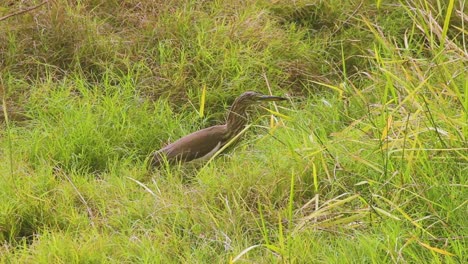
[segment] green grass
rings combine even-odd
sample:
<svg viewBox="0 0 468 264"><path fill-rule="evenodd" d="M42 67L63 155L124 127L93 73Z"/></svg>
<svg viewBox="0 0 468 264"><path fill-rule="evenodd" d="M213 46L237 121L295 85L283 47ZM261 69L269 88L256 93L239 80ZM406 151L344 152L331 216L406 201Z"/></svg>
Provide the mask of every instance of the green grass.
<svg viewBox="0 0 468 264"><path fill-rule="evenodd" d="M467 21L466 1L415 0L390 3L386 1L163 1L85 1L53 1L31 11L1 20L5 16L41 2L9 1L0 7L0 93L2 98L0 120L0 258L3 263L181 263L467 263L468 132ZM241 142L202 166L185 165L148 170L147 160L149 153L190 132L225 121L225 110L243 90L270 92L276 95L288 95L291 101L267 105L257 111Z"/></svg>

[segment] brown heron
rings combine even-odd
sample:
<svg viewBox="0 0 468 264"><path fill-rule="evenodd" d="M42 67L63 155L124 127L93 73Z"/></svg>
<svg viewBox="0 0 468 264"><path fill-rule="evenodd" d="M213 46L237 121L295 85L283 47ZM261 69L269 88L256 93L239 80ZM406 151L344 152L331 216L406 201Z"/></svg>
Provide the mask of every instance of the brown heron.
<svg viewBox="0 0 468 264"><path fill-rule="evenodd" d="M286 98L275 96L264 95L257 92L249 91L243 93L235 100L230 109L227 118L226 124L222 125L217 125L200 130L181 138L159 150L154 153L152 159L151 164L156 167L160 166L166 159L169 163L182 162L188 162L194 160L203 160L208 159L212 156L227 143L242 131L247 123L247 115L246 111L249 106L265 101L276 101L287 100Z"/></svg>

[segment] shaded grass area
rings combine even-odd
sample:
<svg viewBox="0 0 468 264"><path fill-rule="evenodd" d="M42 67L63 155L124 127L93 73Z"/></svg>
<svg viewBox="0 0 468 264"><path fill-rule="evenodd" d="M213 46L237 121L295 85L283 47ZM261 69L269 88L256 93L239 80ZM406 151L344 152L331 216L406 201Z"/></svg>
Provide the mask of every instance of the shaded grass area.
<svg viewBox="0 0 468 264"><path fill-rule="evenodd" d="M468 97L465 1L412 1L389 4L378 1L243 1L86 1L73 4L66 1L50 2L36 10L0 21L0 45L2 108L0 160L0 256L4 262L201 262L236 262L399 263L466 263L468 143ZM257 90L267 93L270 87L274 95L290 94L290 102L266 106L255 114L252 126L237 147L207 164L167 167L151 171L145 164L150 152L183 135L224 120L224 109L244 90ZM0 17L39 2L6 1L0 10ZM205 104L201 97L204 86L207 90Z"/></svg>

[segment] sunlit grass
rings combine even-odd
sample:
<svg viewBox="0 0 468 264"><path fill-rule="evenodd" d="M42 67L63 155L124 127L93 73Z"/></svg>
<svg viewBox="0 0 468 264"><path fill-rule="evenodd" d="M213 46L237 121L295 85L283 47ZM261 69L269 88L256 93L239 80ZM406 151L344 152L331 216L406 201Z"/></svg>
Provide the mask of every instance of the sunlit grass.
<svg viewBox="0 0 468 264"><path fill-rule="evenodd" d="M468 95L465 5L464 1L408 1L394 5L381 1L348 2L336 1L246 1L217 1L201 4L196 1L137 1L96 3L90 0L74 4L61 1L0 21L0 71L2 99L0 140L0 255L3 262L50 263L100 262L265 263L466 263L466 230L468 155ZM222 122L233 99L246 89L290 97L289 101L267 105L253 112L252 124L243 131L242 140L204 164L173 165L151 170L147 166L149 154L161 146L197 129ZM17 3L0 8L0 17L25 7Z"/></svg>

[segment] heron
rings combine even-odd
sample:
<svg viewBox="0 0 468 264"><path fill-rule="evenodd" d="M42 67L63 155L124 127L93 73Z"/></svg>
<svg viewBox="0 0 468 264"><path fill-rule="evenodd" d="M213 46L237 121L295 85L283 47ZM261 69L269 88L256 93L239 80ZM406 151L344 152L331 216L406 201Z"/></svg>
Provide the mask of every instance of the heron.
<svg viewBox="0 0 468 264"><path fill-rule="evenodd" d="M166 161L170 164L181 162L188 162L198 160L206 160L210 158L225 145L242 131L248 122L247 114L247 110L250 106L267 101L280 101L287 100L287 98L276 96L267 95L253 91L247 91L237 97L228 112L226 123L221 125L217 125L202 129L185 136L153 153L151 159L151 163L153 167L159 167Z"/></svg>

